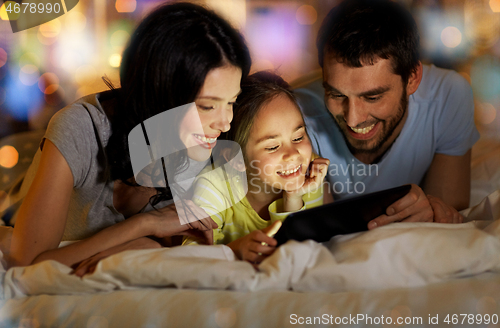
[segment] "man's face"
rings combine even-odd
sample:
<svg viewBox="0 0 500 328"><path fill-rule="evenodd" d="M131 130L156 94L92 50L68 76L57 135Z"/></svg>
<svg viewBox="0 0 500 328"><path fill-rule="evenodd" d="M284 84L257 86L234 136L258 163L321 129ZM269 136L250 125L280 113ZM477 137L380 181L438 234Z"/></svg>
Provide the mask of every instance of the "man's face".
<svg viewBox="0 0 500 328"><path fill-rule="evenodd" d="M400 76L393 73L390 60L380 58L371 65L367 65L359 68L349 67L339 62L333 57L325 57L323 69L323 84L325 88L325 101L329 110L333 115L353 155L364 154L378 156L385 152L399 134L405 122L408 103L407 91Z"/></svg>

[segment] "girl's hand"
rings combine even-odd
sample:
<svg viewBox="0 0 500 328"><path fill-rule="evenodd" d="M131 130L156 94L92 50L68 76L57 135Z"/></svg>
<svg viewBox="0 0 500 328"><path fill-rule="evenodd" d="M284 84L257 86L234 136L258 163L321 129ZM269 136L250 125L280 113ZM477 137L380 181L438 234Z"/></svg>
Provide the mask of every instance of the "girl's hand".
<svg viewBox="0 0 500 328"><path fill-rule="evenodd" d="M330 162L327 158L318 158L311 162L309 166L309 171L307 175L306 173L305 181L301 188L295 190L283 192L283 212L290 212L299 210L303 205L302 196L308 193L315 191L322 186L325 177L327 173Z"/></svg>
<svg viewBox="0 0 500 328"><path fill-rule="evenodd" d="M252 263L254 267L262 262L262 261L276 250L277 240L267 235L269 232L274 230L277 225L281 225L281 221L276 221L270 226L264 229L252 231L251 233L232 242L227 245L232 249L235 254L240 260L244 260Z"/></svg>
<svg viewBox="0 0 500 328"><path fill-rule="evenodd" d="M320 188L325 177L328 171L328 167L330 163L329 159L323 158L317 158L309 164L309 171L307 175L306 173L305 181L301 188L293 191L286 191L287 194L292 195L300 195L300 197L307 193L315 191Z"/></svg>
<svg viewBox="0 0 500 328"><path fill-rule="evenodd" d="M154 210L147 213L138 214L147 217L149 223L147 228L149 231L148 235L152 235L159 238L170 236L179 235L189 236L204 240L209 245L213 245L213 229L217 228L217 225L204 210L189 200L185 200L183 205L176 209L175 203L158 210ZM186 218L187 224L182 224L178 215L180 211Z"/></svg>

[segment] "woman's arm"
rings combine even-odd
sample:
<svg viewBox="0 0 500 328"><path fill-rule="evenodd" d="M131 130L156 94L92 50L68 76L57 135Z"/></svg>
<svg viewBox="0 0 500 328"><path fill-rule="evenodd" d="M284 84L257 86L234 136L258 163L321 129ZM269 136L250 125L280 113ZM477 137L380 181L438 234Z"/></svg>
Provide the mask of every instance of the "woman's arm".
<svg viewBox="0 0 500 328"><path fill-rule="evenodd" d="M191 223L191 227L180 223L174 206L169 206L158 211L138 214L105 229L86 239L61 248L57 248L64 233L73 186L73 177L67 162L54 144L46 138L38 170L19 212L12 237L9 261L9 266L23 266L49 259L53 259L70 266L103 251L141 237L152 235L162 237L180 234L188 234L194 230L208 230L199 221ZM207 225L215 224L210 220Z"/></svg>

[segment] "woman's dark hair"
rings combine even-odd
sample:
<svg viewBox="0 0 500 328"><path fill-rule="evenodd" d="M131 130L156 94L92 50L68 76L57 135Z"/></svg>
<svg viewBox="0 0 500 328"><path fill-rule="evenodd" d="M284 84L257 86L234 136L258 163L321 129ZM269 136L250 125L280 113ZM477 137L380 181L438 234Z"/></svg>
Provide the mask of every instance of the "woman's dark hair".
<svg viewBox="0 0 500 328"><path fill-rule="evenodd" d="M341 62L351 67L361 67L368 64L373 64L376 58L391 59L394 73L401 76L404 84L406 84L412 72L417 68L419 61L419 36L417 26L411 14L401 5L394 1L388 0L345 0L331 10L323 22L318 34L317 45L319 61L320 66L323 67L324 57L332 55Z"/></svg>
<svg viewBox="0 0 500 328"><path fill-rule="evenodd" d="M237 142L243 151L244 156L246 161L245 150L255 118L261 108L279 95L287 96L297 107L300 112L295 96L288 83L279 76L271 72L266 71L262 71L253 74L242 80L241 87L241 92L237 99L236 103L233 107L233 120L231 124L232 128L226 134L227 139Z"/></svg>
<svg viewBox="0 0 500 328"><path fill-rule="evenodd" d="M229 64L241 68L243 77L247 76L251 65L249 51L242 36L227 22L211 11L203 7L188 3L175 3L161 6L148 15L140 24L132 35L128 46L123 55L120 72L121 89L116 89L117 102L110 116L112 131L106 150L112 180L121 180L126 183L133 175L128 145L128 136L131 130L149 118L173 108L193 102L203 85L207 73L213 69ZM175 159L176 172L180 172L187 167L187 152L181 149ZM158 188L159 194L154 203L172 196L167 182L165 188ZM169 131L168 135L179 139L179 131ZM183 117L178 117L179 123Z"/></svg>

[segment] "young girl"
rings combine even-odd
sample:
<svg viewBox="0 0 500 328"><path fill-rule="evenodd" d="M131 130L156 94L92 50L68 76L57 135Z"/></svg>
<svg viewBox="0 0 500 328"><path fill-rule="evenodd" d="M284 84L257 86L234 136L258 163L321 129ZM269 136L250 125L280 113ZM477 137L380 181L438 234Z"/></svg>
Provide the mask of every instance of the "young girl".
<svg viewBox="0 0 500 328"><path fill-rule="evenodd" d="M10 265L23 266L49 259L55 260L71 266L92 256L106 256L125 249L160 247L158 243L147 236L159 238L196 233L204 234L211 244L211 230L216 224L210 219L192 222L188 225L181 225L175 207L170 205L172 196L167 182L155 188L138 186L134 178L129 150L128 136L135 127L144 127L147 120L172 109L186 104L195 103L194 111L174 117L175 128L166 142L177 142L182 145L176 158L174 176L187 170L190 164L199 159L191 150L193 144L209 150L219 135L229 129L232 116L232 105L240 90L241 77L247 75L251 64L248 50L241 35L225 21L214 13L202 7L187 3L163 5L148 15L133 34L128 47L124 54L120 71L120 89L85 97L59 112L51 121L37 154L20 191L26 195L18 212L10 246ZM60 241L80 240L70 245L58 248ZM192 112L198 118L199 128L192 124Z"/></svg>
<svg viewBox="0 0 500 328"><path fill-rule="evenodd" d="M230 164L239 171L246 170L246 181L237 175L233 177L222 176L214 170L197 178L193 201L206 211L219 226L214 231L214 243L227 244L239 258L257 264L273 252L277 241L266 234L276 222L284 219L291 212L314 207L333 200L328 192L323 195L322 184L330 161L312 154L312 149L303 119L293 94L284 80L274 74L266 72L259 72L242 81L242 92L238 97L234 110L234 116L231 130L227 133L227 138L239 144L243 152L244 163L239 163L233 159ZM238 197L245 190L248 185L246 196Z"/></svg>

